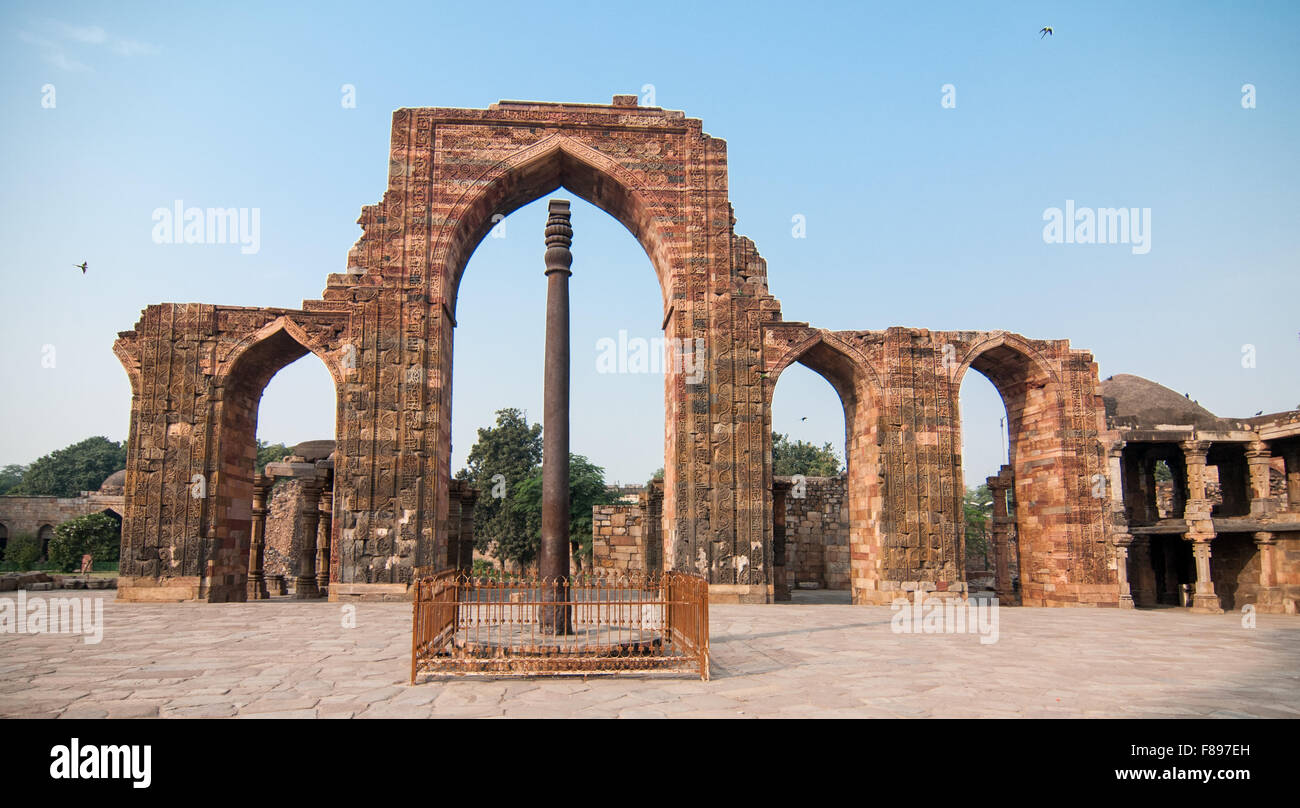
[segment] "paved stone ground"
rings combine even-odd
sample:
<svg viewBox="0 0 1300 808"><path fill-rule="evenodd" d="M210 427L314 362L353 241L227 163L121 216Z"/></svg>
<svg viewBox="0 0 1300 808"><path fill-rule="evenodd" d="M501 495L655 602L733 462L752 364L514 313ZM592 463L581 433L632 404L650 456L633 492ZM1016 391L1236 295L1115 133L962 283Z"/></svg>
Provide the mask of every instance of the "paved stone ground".
<svg viewBox="0 0 1300 808"><path fill-rule="evenodd" d="M1300 717L1300 618L1262 614L1255 629L1243 629L1239 615L1193 615L1181 610L1001 609L999 642L981 646L976 635L897 635L891 632L889 608L827 605L712 606L713 680L638 676L517 680L456 679L408 685L410 607L399 604L359 604L356 629L342 628L340 604L282 601L241 604L123 605L105 600L103 642L90 645L77 636L0 634L0 716L83 717L457 717L469 716L772 717L1235 716ZM58 594L94 598L86 591Z"/></svg>

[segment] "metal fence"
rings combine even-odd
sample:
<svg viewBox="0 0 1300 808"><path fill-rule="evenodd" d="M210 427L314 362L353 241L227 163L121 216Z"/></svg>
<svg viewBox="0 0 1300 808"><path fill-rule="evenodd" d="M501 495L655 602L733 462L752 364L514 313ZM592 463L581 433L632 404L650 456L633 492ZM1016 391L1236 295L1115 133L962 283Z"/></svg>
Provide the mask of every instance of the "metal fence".
<svg viewBox="0 0 1300 808"><path fill-rule="evenodd" d="M559 583L528 577L478 578L450 570L435 574L420 574L415 583L413 611L412 684L421 673L499 675L607 674L640 671L692 672L709 679L708 585L704 577L673 571L651 577L583 575ZM567 630L554 630L556 612L567 618Z"/></svg>

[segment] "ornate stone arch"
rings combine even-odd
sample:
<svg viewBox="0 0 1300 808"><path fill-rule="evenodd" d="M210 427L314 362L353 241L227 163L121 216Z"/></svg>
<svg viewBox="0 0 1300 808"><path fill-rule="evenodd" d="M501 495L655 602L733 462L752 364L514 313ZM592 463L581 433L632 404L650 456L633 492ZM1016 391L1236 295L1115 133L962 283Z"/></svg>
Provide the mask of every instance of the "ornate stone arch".
<svg viewBox="0 0 1300 808"><path fill-rule="evenodd" d="M660 195L646 189L622 164L573 137L554 132L496 162L470 184L453 205L451 213L434 233L431 266L445 273L449 306L454 315L460 280L473 252L495 223L494 216L508 216L513 211L563 187L601 209L623 224L642 246L654 267L660 286L664 311L668 310L674 276L685 268L673 237L656 224L647 201L665 202Z"/></svg>

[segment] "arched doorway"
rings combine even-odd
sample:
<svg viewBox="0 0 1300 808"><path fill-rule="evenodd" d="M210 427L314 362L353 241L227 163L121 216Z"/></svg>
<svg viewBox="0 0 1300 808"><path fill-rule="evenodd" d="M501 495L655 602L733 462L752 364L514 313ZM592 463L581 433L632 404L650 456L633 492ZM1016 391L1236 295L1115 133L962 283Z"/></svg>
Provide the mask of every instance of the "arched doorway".
<svg viewBox="0 0 1300 808"><path fill-rule="evenodd" d="M1009 453L1009 418L1001 393L987 377L978 372L965 374L958 386L957 409L961 434L962 514L958 522L962 530L959 544L964 565L964 577L970 597L996 597L1005 606L1019 602L1020 574L1014 486L1014 472Z"/></svg>
<svg viewBox="0 0 1300 808"><path fill-rule="evenodd" d="M610 491L608 504L618 518L618 546L601 536L595 542L587 529L573 555L586 566L612 572L653 572L662 569L662 517L650 501L656 487L648 483L665 464L663 398L674 351L664 340L657 284L645 251L620 223L593 205L578 200L572 204L573 263L569 289L571 314L570 409L571 453L602 469ZM449 500L448 534L457 533L460 478L472 476L466 462L481 429L494 428L498 412L518 409L527 425L543 423L543 341L546 307L546 279L542 270L547 209L545 196L507 216L495 214L496 223L478 246L459 285L452 393L452 464L456 479ZM477 509L484 515L496 516L523 483L514 472L502 475L499 499L494 494L493 469L479 468ZM489 547L487 535L477 536L481 561L525 570L533 559L519 560L520 544ZM563 187L549 197L565 195Z"/></svg>
<svg viewBox="0 0 1300 808"><path fill-rule="evenodd" d="M971 368L986 377L999 394L1006 412L1006 441L1008 461L1003 486L1009 485L1007 505L1015 511L1006 515L1014 527L1015 542L1011 549L1017 553L1020 603L1047 606L1048 594L1058 582L1053 576L1060 574L1052 560L1056 545L1074 541L1069 524L1071 518L1068 503L1072 497L1084 496L1089 481L1069 473L1061 448L1061 435L1068 425L1060 385L1047 363L1035 356L1032 348L1011 335L996 334L969 346L956 371L953 381L954 390L960 389L965 373ZM1068 486L1078 486L1080 490L1068 490ZM962 479L960 467L955 479ZM1101 495L1106 496L1103 481Z"/></svg>
<svg viewBox="0 0 1300 808"><path fill-rule="evenodd" d="M258 418L262 396L272 378L282 369L313 351L306 333L289 319L281 317L250 336L232 353L220 382L222 393L218 407L219 431L215 480L209 481L195 480L193 484L214 486L215 490L208 544L213 550L207 564L208 591L198 594L213 602L246 600L253 517L254 477L257 458ZM318 354L334 381L335 435L339 410L342 405L339 394L339 373L330 355Z"/></svg>
<svg viewBox="0 0 1300 808"><path fill-rule="evenodd" d="M790 337L794 342L773 361L767 374L765 417L768 484L772 486L771 473L772 399L782 372L796 361L824 378L836 392L842 404L845 430L845 485L848 516L849 582L852 603L887 603L880 586L883 557L883 515L879 506L883 496L883 482L880 475L881 440L880 421L882 390L875 372L864 358L832 333L797 327Z"/></svg>
<svg viewBox="0 0 1300 808"><path fill-rule="evenodd" d="M678 484L694 478L685 470L693 464L679 430L680 402L687 387L703 384L703 359L692 350L698 344L681 311L670 303L671 276L681 265L670 234L654 214L652 205L636 190L637 181L625 168L575 139L556 134L510 155L480 179L478 192L463 197L448 220L455 223L439 235L434 261L446 268L449 285L447 293L452 325L456 325L460 284L471 257L493 230L505 224L508 239L522 239L537 246L527 272L537 272L537 312L544 312L544 286L540 280L542 229L516 227L507 218L518 209L562 189L610 215L633 235L642 248L659 283L660 303L658 330L650 325L647 336L660 332L669 352L693 351L686 361L669 361L663 369L663 406L664 418L663 500L653 532L662 538L661 564L667 569L694 560L686 556L676 520L679 497L698 498L699 486ZM452 510L450 491L452 448L447 441L437 452L443 466L437 493L437 515L445 537ZM435 395L441 423L448 424L447 436L456 431L451 410L454 397L440 391ZM444 357L445 379L452 378L454 348L451 328L441 331L440 355ZM574 288L581 288L583 267L581 223L575 223ZM574 419L584 403L575 399ZM738 557L733 549L718 556ZM721 561L716 557L702 572ZM579 346L574 361L583 359ZM541 390L539 371L536 389Z"/></svg>
<svg viewBox="0 0 1300 808"><path fill-rule="evenodd" d="M54 526L47 524L40 526L37 534L37 538L41 548L40 561L45 563L49 558L49 546L55 535Z"/></svg>
<svg viewBox="0 0 1300 808"><path fill-rule="evenodd" d="M772 409L772 469L774 482L773 507L774 600L813 604L851 603L850 580L848 474L844 464L846 441L843 402L823 377L798 362L784 371L774 389Z"/></svg>

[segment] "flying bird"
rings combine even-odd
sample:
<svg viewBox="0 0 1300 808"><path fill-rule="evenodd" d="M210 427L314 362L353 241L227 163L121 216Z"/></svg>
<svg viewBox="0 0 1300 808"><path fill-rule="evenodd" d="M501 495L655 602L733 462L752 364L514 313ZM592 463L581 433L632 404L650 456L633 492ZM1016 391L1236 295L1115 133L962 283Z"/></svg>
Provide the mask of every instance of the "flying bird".
<svg viewBox="0 0 1300 808"><path fill-rule="evenodd" d="M88 262L83 261L83 263L79 265L75 265L73 266L82 270L83 274L85 274L88 266Z"/></svg>
<svg viewBox="0 0 1300 808"><path fill-rule="evenodd" d="M1040 39L1041 39L1048 35L1054 35L1053 28L1050 26L1044 26L1040 31Z"/></svg>
<svg viewBox="0 0 1300 808"><path fill-rule="evenodd" d="M807 419L807 417L806 416L801 418L801 421L806 421Z"/></svg>

